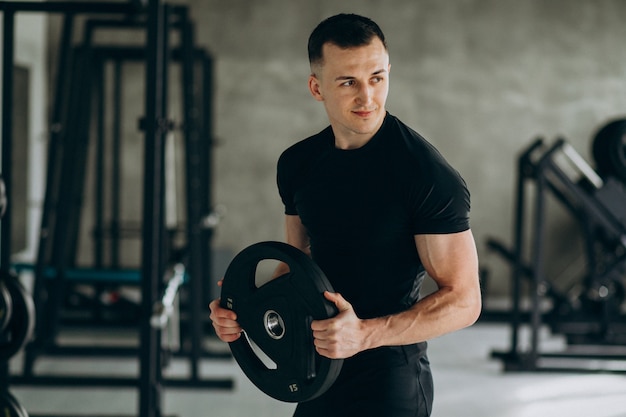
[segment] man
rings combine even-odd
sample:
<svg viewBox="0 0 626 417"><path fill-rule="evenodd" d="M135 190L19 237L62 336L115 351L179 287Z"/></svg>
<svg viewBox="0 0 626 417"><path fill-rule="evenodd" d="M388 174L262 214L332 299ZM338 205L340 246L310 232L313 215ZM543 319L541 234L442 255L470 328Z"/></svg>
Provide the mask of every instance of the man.
<svg viewBox="0 0 626 417"><path fill-rule="evenodd" d="M376 23L359 15L339 14L321 22L310 36L308 45L311 73L308 83L311 94L325 106L331 125L319 133L292 146L281 155L278 164L278 188L285 207L287 242L310 255L327 275L336 292L324 295L338 307L339 314L333 318L311 323L318 354L331 358L345 358L341 374L328 392L313 400L298 404L294 417L430 416L433 396L432 380L426 353L426 341L473 324L479 315L481 307L476 248L469 225L469 194L462 178L426 140L386 111L385 104L389 87L390 63L384 35ZM219 338L228 342L240 338L240 328L232 311L221 309L215 300L211 305L213 323ZM434 293L419 300L419 291L426 272L439 286Z"/></svg>

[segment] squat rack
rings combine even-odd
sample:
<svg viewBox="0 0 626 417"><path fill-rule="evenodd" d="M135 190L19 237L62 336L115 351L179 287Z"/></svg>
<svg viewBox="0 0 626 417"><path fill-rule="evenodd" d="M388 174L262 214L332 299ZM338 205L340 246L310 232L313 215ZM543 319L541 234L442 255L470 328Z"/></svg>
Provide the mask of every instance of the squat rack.
<svg viewBox="0 0 626 417"><path fill-rule="evenodd" d="M145 50L146 76L145 116L143 127L145 133L144 154L145 158L144 173L141 284L142 292L140 338L140 380L130 380L99 378L64 380L62 385L133 386L140 389L139 416L144 417L161 416L160 391L162 382L167 386L189 386L171 381L164 381L161 372L162 363L160 330L151 325L149 319L160 296L161 280L166 269L162 259L165 235L164 220L164 183L163 178L165 137L170 124L167 118L167 67L171 54L168 39L171 14L180 16L182 45L181 52L182 59L193 60L193 29L185 7L166 5L157 0L122 3L96 2L0 2L0 9L3 13L2 144L2 174L7 182L7 194L11 202L11 150L12 118L10 102L12 98L12 72L14 56L15 13L23 12L61 13L65 15L57 87L52 117L51 144L56 143L62 127L63 105L61 95L64 90L63 71L67 64L74 16L81 14L117 14L133 17L144 14L147 39ZM199 231L193 220L198 220L210 205L209 200L188 205L189 274L204 269L200 263L207 258L201 251L209 236ZM186 164L195 172L210 168L200 166L197 156L202 150L201 136L195 127L197 115L192 111L185 115L185 126L189 159ZM7 367L0 370L0 385L7 386L9 382L37 385L59 384L60 380L47 378L9 378ZM0 266L10 265L10 227L2 227L1 236ZM194 312L199 318L202 301L201 279L191 280ZM203 382L202 386L221 389L232 389L232 379L199 381L194 365L194 383ZM201 324L197 319L194 328L193 358L199 357ZM193 84L188 77L192 75L187 69L183 75L187 88L182 92L188 100ZM10 224L11 208L10 202L1 224ZM191 195L204 184L196 182L186 191ZM48 176L53 175L53 164L48 164ZM204 125L205 134L210 126ZM40 269L36 274L44 275ZM44 264L37 262L37 268ZM42 224L42 230L48 225Z"/></svg>

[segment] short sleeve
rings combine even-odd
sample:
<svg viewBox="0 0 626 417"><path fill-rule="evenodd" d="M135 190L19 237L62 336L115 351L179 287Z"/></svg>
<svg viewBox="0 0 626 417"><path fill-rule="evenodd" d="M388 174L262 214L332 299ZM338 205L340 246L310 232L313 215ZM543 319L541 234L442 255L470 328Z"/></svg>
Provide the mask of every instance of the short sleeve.
<svg viewBox="0 0 626 417"><path fill-rule="evenodd" d="M419 161L415 164L416 169L410 174L420 177L413 182L409 200L414 234L444 234L461 232L469 229L470 199L470 195L467 185L462 177L443 157L432 145L425 143L422 147Z"/></svg>
<svg viewBox="0 0 626 417"><path fill-rule="evenodd" d="M444 234L461 232L469 229L470 193L464 181L460 175L448 167L438 176L437 181L431 184L428 189L422 191L418 201L414 201L413 222L413 234Z"/></svg>
<svg viewBox="0 0 626 417"><path fill-rule="evenodd" d="M287 215L296 215L298 214L295 203L293 179L295 174L292 169L290 171L290 162L288 157L288 153L286 150L280 157L277 164L277 185L280 196L284 206L284 213Z"/></svg>

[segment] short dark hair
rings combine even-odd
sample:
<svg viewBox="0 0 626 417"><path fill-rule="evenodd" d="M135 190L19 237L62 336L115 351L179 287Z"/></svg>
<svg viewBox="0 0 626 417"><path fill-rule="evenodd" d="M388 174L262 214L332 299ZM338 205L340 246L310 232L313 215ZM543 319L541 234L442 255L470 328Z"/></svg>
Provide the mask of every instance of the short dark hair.
<svg viewBox="0 0 626 417"><path fill-rule="evenodd" d="M387 50L387 47L384 34L380 28L375 22L368 18L354 14L338 14L324 20L314 29L309 38L308 43L308 54L310 64L318 63L323 60L323 44L330 43L342 48L348 48L362 46L369 44L374 37L378 37L381 41Z"/></svg>

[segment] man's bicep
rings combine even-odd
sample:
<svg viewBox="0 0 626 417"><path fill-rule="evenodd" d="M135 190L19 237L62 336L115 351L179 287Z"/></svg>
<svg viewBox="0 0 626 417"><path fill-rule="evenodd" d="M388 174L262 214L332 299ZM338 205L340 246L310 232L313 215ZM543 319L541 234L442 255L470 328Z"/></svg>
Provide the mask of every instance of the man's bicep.
<svg viewBox="0 0 626 417"><path fill-rule="evenodd" d="M296 215L286 215L285 218L286 240L287 243L298 248L309 255L310 255L310 244L309 237L307 233L306 229L302 223L300 216Z"/></svg>
<svg viewBox="0 0 626 417"><path fill-rule="evenodd" d="M308 240L308 236L299 216L295 215L286 215L285 219L286 241L289 244L301 250L310 256L310 249ZM275 278L289 272L289 266L284 262L279 262L272 277Z"/></svg>
<svg viewBox="0 0 626 417"><path fill-rule="evenodd" d="M478 260L475 242L470 229L463 232L448 234L438 234L416 235L415 242L419 256L429 276L440 286L452 286L465 283L469 278L473 281L478 279Z"/></svg>

